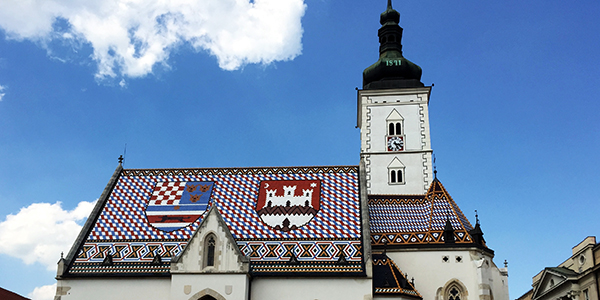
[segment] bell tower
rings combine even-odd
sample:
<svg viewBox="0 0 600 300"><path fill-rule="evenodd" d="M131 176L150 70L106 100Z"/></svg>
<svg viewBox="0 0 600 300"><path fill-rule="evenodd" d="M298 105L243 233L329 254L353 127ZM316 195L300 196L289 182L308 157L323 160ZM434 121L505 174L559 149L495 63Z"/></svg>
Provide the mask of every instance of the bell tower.
<svg viewBox="0 0 600 300"><path fill-rule="evenodd" d="M378 32L380 46L378 61L363 71L363 89L358 91L358 108L357 125L361 131L361 162L366 169L367 194L425 194L433 180L432 154L429 125L428 105L431 89L420 82L422 71L420 67L403 57L401 42L403 30L399 25L400 14L392 8L391 0L388 0L387 8L380 16L381 27Z"/></svg>

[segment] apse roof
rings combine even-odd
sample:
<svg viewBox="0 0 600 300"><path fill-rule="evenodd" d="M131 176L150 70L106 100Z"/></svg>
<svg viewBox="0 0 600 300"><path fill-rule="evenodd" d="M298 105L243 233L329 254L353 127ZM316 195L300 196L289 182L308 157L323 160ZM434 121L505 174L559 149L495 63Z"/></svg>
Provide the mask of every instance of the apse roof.
<svg viewBox="0 0 600 300"><path fill-rule="evenodd" d="M361 238L361 223L358 184L358 166L248 168L210 169L122 169L119 165L74 246L65 261L67 268L63 276L132 275L168 274L171 259L180 254L210 207L216 206L242 253L250 258L251 273L331 273L351 275L363 272L363 248ZM292 255L295 261L290 263Z"/></svg>
<svg viewBox="0 0 600 300"><path fill-rule="evenodd" d="M370 230L373 245L405 245L444 244L443 234L446 221L449 220L453 228L456 244L470 244L474 242L469 232L474 228L437 178L436 177L425 195L369 195Z"/></svg>
<svg viewBox="0 0 600 300"><path fill-rule="evenodd" d="M422 299L422 297L415 288L414 286L399 269L392 259L388 257L385 253L381 254L373 254L373 292L377 295L400 295L409 296L418 299Z"/></svg>

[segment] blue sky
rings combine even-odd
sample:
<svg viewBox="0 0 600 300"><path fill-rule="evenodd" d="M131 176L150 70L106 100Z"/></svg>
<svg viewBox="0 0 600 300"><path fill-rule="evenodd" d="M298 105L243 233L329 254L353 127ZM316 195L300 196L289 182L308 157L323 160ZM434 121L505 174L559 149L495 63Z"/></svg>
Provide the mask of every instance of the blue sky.
<svg viewBox="0 0 600 300"><path fill-rule="evenodd" d="M125 168L144 168L339 165L358 165L360 145L356 119L356 87L362 87L362 71L378 59L379 14L385 9L386 1L337 1L321 0L291 1L255 0L255 4L273 5L274 9L247 21L268 34L244 31L222 20L244 19L246 0L218 2L237 7L235 18L227 14L208 17L201 13L187 17L178 34L144 37L143 7L111 12L125 21L141 21L139 26L126 32L126 37L141 37L134 49L160 45L165 48L142 62L139 56L119 57L121 42L112 27L88 25L95 19L81 15L70 1L52 0L68 8L56 11L20 11L9 3L0 3L0 212L0 240L5 241L14 222L32 232L19 237L19 247L0 246L0 286L27 296L37 287L53 284L55 272L47 269L71 246L58 245L36 252L36 244L51 243L60 228L77 229L83 220L85 202L97 200L117 165L117 159L126 149ZM495 3L468 1L395 1L394 6L400 13L405 57L423 68L422 82L433 87L430 104L431 133L439 179L472 222L477 208L488 246L496 251L495 263L509 262L509 292L513 300L528 290L533 276L545 267L558 265L571 254L571 248L589 235L599 235L598 208L600 125L598 119L600 87L600 3L596 1L506 1ZM56 212L59 228L47 228L35 213L46 210ZM232 39L218 40L225 31ZM117 46L106 48L113 37ZM46 17L53 26L43 25Z"/></svg>

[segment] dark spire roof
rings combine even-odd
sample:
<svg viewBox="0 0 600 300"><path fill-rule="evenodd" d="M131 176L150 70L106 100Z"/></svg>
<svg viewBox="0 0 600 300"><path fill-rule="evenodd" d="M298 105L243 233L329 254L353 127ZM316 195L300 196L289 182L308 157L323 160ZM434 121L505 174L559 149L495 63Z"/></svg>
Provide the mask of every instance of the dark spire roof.
<svg viewBox="0 0 600 300"><path fill-rule="evenodd" d="M446 222L443 233L445 243L455 243L454 230L448 216L448 218L447 217Z"/></svg>
<svg viewBox="0 0 600 300"><path fill-rule="evenodd" d="M475 226L469 233L472 237L474 243L481 245L485 245L485 241L483 237L483 231L481 230L480 223L478 218L477 211L475 211L476 213L476 224Z"/></svg>
<svg viewBox="0 0 600 300"><path fill-rule="evenodd" d="M363 89L403 88L424 87L423 83L420 82L422 71L420 67L402 56L402 46L401 42L403 29L399 25L400 13L392 8L391 0L388 0L387 9L380 15L380 22L382 26L378 32L380 47L380 57L377 62L364 70L363 75Z"/></svg>

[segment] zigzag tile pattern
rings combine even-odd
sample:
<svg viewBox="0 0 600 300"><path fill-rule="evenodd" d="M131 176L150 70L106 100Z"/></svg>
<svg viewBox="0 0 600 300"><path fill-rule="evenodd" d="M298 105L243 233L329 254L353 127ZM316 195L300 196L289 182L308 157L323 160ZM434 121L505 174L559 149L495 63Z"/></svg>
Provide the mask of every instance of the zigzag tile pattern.
<svg viewBox="0 0 600 300"><path fill-rule="evenodd" d="M113 256L113 261L126 262L151 262L156 254L160 255L163 261L169 261L174 257L180 254L187 243L187 240L173 241L152 241L135 240L131 241L86 243L77 256L77 262L102 262L108 253Z"/></svg>
<svg viewBox="0 0 600 300"><path fill-rule="evenodd" d="M333 240L327 241L287 241L283 242L263 241L258 241L238 242L241 252L245 255L249 257L251 261L288 261L293 254L299 262L312 261L333 261L338 260L341 255L348 261L355 262L360 262L362 255L361 251L362 247L361 242L356 240L344 241Z"/></svg>

